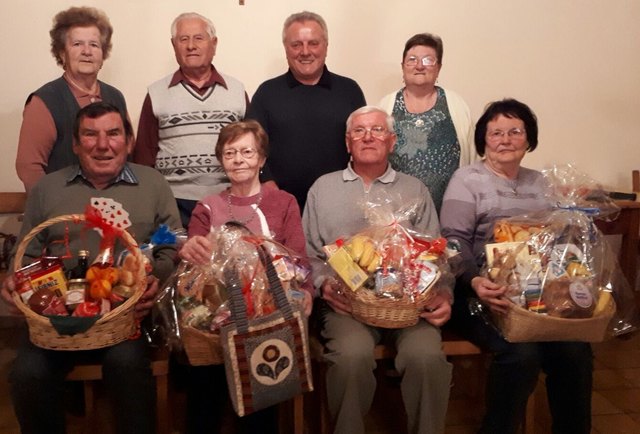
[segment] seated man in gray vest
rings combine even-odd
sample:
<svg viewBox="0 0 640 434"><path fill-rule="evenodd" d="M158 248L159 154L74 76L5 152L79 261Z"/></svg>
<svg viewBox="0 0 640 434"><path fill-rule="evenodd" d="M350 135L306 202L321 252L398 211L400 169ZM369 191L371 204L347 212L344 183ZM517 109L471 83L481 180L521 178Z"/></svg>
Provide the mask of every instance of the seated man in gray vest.
<svg viewBox="0 0 640 434"><path fill-rule="evenodd" d="M174 20L171 27L171 40L180 69L150 85L141 111L136 146L133 153L133 162L154 167L162 173L169 182L177 202L183 226L187 228L191 213L197 201L208 195L220 192L229 185L224 172L214 153L219 132L226 124L243 119L248 106L248 97L242 83L230 76L220 73L211 63L216 51L217 39L213 23L207 18L196 13L183 13Z"/></svg>

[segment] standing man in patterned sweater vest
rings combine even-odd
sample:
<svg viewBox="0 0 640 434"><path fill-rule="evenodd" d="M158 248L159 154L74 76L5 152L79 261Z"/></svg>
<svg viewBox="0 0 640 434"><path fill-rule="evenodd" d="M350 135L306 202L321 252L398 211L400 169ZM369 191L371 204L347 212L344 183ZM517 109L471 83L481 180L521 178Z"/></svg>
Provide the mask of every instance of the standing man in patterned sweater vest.
<svg viewBox="0 0 640 434"><path fill-rule="evenodd" d="M171 28L171 41L179 67L177 71L150 85L141 111L136 146L133 153L133 162L154 167L160 171L169 182L178 205L182 222L186 229L192 211L197 201L208 195L221 191L229 185L225 174L214 152L219 132L226 124L244 119L249 100L243 84L234 78L219 72L212 64L218 41L213 23L208 18L193 12L180 14L173 22Z"/></svg>

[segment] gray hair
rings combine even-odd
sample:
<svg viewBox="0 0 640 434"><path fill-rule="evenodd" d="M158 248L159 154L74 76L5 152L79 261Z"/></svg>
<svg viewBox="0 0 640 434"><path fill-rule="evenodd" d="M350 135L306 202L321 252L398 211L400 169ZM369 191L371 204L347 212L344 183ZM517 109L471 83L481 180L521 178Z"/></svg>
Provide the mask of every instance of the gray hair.
<svg viewBox="0 0 640 434"><path fill-rule="evenodd" d="M296 13L289 16L285 21L283 27L282 35L282 39L283 43L285 42L287 29L294 23L302 23L308 21L313 21L317 23L321 28L323 32L325 41L328 43L328 30L327 25L325 21L320 15L313 12L305 11Z"/></svg>
<svg viewBox="0 0 640 434"><path fill-rule="evenodd" d="M372 105L368 105L360 108L351 113L347 119L346 124L346 129L348 133L350 130L352 121L354 117L365 114L377 112L384 114L386 123L387 129L390 133L396 133L394 128L395 122L393 116L389 115L385 110L377 106Z"/></svg>
<svg viewBox="0 0 640 434"><path fill-rule="evenodd" d="M200 19L206 24L206 28L208 35L212 38L216 37L216 31L213 22L209 19L197 13L193 12L187 12L181 14L175 18L171 26L171 38L174 39L177 33L177 26L180 21L186 19Z"/></svg>

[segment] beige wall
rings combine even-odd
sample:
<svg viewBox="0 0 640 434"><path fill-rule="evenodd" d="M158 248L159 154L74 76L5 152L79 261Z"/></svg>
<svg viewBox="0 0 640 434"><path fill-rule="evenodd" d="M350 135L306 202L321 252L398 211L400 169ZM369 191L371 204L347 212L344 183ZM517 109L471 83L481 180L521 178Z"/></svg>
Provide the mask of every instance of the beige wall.
<svg viewBox="0 0 640 434"><path fill-rule="evenodd" d="M85 0L85 4L97 6L109 15L115 30L112 54L99 77L125 93L132 118L136 124L147 84L176 68L169 40L169 24L177 14L191 9L209 16L216 25L219 38L218 52L214 61L219 69L242 80L251 95L263 80L283 72L286 67L280 40L282 22L287 15L307 8L322 14L328 22L330 37L328 65L332 71L357 79L370 103L376 103L384 94L401 87L400 61L403 44L414 33L428 31L441 35L445 43L444 62L439 83L460 93L469 103L475 120L487 102L511 95L529 104L538 114L540 126L540 146L523 164L538 169L550 163L572 162L612 189L630 190L630 170L640 167L640 0L306 0L245 0L246 6L238 6L238 0L194 0L181 2L162 0ZM0 11L3 21L0 40L2 69L0 120L0 191L20 191L22 187L13 170L23 103L28 93L62 73L49 53L49 29L55 12L83 2L59 0L1 0Z"/></svg>

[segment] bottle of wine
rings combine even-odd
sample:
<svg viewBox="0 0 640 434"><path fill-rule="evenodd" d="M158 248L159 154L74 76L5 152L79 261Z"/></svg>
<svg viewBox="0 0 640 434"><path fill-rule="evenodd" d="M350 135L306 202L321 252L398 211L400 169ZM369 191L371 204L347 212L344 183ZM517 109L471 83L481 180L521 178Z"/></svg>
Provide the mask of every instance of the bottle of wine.
<svg viewBox="0 0 640 434"><path fill-rule="evenodd" d="M67 272L67 279L84 279L89 265L88 263L89 259L89 250L80 250L78 253L78 262L76 266Z"/></svg>

